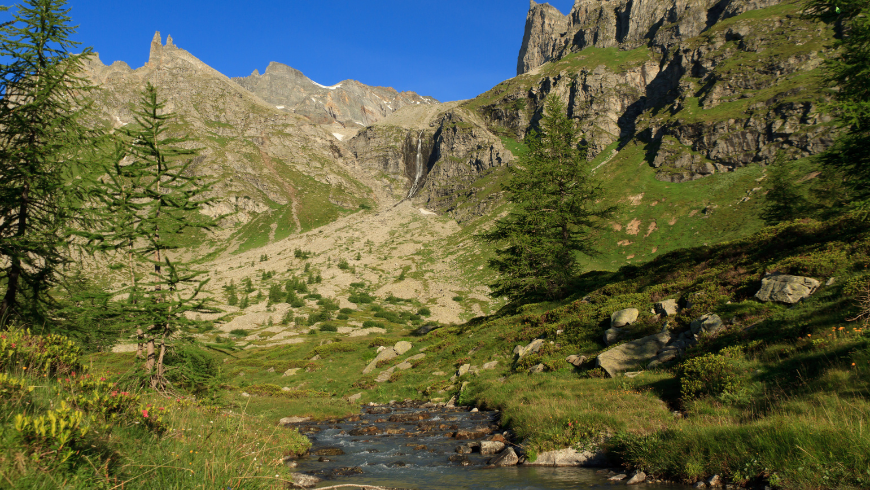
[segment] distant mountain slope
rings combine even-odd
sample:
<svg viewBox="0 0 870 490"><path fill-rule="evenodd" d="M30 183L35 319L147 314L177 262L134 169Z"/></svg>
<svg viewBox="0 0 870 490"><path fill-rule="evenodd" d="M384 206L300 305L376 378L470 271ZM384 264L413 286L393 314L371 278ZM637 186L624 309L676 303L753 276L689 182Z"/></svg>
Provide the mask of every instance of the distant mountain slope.
<svg viewBox="0 0 870 490"><path fill-rule="evenodd" d="M256 70L249 76L232 79L240 85L278 108L304 116L317 124L328 124L336 122L349 127L362 128L380 120L398 109L410 105L431 104L439 102L431 97L424 97L412 92L397 92L394 88L372 87L353 80L346 80L329 87L318 84L304 76L300 71L280 63L271 62L262 76Z"/></svg>
<svg viewBox="0 0 870 490"><path fill-rule="evenodd" d="M95 55L86 66L86 75L103 89L96 95L96 106L106 125L116 128L133 122L132 111L146 82L153 83L166 103L166 110L176 112L179 117L173 131L188 134L196 141L190 144L202 149L193 168L194 173L218 179L215 193L219 203L208 211L212 214L236 213L225 221L225 225L247 225L234 231L244 247L250 247L325 224L344 214L357 211L362 204L378 199L378 186L352 165L352 155L344 149L335 135L306 118L276 108L173 44L170 36L164 47L158 32L152 41L149 62L134 71L122 61L106 66Z"/></svg>

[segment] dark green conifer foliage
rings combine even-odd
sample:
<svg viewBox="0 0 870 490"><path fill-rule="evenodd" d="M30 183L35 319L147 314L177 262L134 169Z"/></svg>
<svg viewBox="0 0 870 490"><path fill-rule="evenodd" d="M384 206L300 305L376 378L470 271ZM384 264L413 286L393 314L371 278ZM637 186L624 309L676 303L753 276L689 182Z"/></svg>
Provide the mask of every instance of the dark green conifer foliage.
<svg viewBox="0 0 870 490"><path fill-rule="evenodd" d="M93 87L78 76L84 59L92 54L89 47L76 56L69 53L79 45L69 39L74 33L64 0L28 0L17 6L13 21L5 23L0 28L0 169L0 276L5 292L0 303L0 328L5 328L11 317L42 325L49 308L57 306L48 293L59 283L61 266L68 262L70 228L82 225L83 213L81 190L96 135L81 124L89 109L87 96Z"/></svg>
<svg viewBox="0 0 870 490"><path fill-rule="evenodd" d="M837 87L833 103L830 108L845 132L822 157L822 161L831 168L841 171L845 177L844 183L852 193L854 204L865 211L870 211L870 3L866 0L809 0L807 11L809 15L827 22L833 22L839 32L835 44L840 54L826 61L826 77L830 86Z"/></svg>
<svg viewBox="0 0 870 490"><path fill-rule="evenodd" d="M525 139L530 151L521 156L516 165L510 167L511 175L505 187L513 207L509 215L496 221L494 229L479 236L484 240L504 246L488 264L499 273L498 279L490 286L494 297L506 296L512 300L531 295L545 295L550 298L558 298L565 294L568 283L577 271L577 253L593 256L596 252L594 243L595 233L602 225L602 219L614 214L615 207L597 204L603 198L603 191L592 174L586 158L586 147L577 140L573 122L567 117L565 106L557 97L550 97L546 103L540 132L533 132Z"/></svg>
<svg viewBox="0 0 870 490"><path fill-rule="evenodd" d="M98 234L91 235L91 239L105 248L117 250L129 265L132 284L124 290L131 299L125 303L127 328L137 329L146 351L144 368L153 388L161 389L166 387L164 361L167 341L182 327L196 326L191 314L214 311L207 307L209 299L201 293L207 281L201 278L205 271L195 270L189 263L173 258L173 251L179 249L178 237L195 229L207 229L215 224L213 220L204 218L198 211L207 201L204 197L210 186L192 175L189 168L197 152L181 147L190 143L187 138L168 136L166 131L175 114L165 113L155 88L148 84L142 95L139 108L135 113L135 124L121 129L121 139L111 168L107 169L103 191L100 195L104 217L103 222L109 225Z"/></svg>

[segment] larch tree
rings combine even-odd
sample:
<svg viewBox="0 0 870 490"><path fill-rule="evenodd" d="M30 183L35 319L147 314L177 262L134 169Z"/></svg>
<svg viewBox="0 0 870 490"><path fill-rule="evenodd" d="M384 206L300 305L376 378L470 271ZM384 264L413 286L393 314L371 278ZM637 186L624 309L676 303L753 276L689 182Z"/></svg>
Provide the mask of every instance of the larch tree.
<svg viewBox="0 0 870 490"><path fill-rule="evenodd" d="M208 307L209 298L202 291L208 279L202 279L203 271L194 269L191 263L178 259L177 252L182 247L179 238L197 230L205 230L214 225L214 221L198 212L209 201L205 197L211 183L204 182L190 171L196 151L184 148L187 138L170 136L168 132L175 115L164 111L164 104L159 101L157 89L149 83L142 94L139 108L135 113L135 123L120 130L116 154L104 176L101 192L97 193L102 202L99 208L104 217L102 229L88 235L92 243L103 249L113 251L119 260L114 269L125 269L131 283L116 293L127 298L120 305L124 326L137 330L141 347L144 343L144 369L152 389L166 389L165 360L168 341L183 327L200 323L190 318L192 314L215 311Z"/></svg>
<svg viewBox="0 0 870 490"><path fill-rule="evenodd" d="M552 96L547 99L539 131L533 131L525 140L529 150L518 158L516 165L510 167L510 177L504 188L513 207L507 216L497 220L491 230L480 235L483 240L501 246L489 264L499 275L491 287L491 296L498 297L505 296L513 300L532 295L544 295L552 299L563 296L570 281L577 272L579 254L596 255L595 239L596 231L602 227L602 220L614 213L616 207L599 204L603 197L603 190L593 175L587 159L587 147L579 141L572 119L568 118L564 104L557 97Z"/></svg>
<svg viewBox="0 0 870 490"><path fill-rule="evenodd" d="M69 52L79 44L70 40L74 32L64 0L29 0L16 7L11 20L0 25L0 165L0 280L5 289L0 304L0 329L5 329L13 318L40 324L45 321L49 307L54 304L50 292L60 278L62 266L69 262L70 230L80 225L84 215L82 175L87 175L97 135L84 126L83 121L89 110L87 95L94 88L80 76L83 60L92 54L88 48L77 55Z"/></svg>

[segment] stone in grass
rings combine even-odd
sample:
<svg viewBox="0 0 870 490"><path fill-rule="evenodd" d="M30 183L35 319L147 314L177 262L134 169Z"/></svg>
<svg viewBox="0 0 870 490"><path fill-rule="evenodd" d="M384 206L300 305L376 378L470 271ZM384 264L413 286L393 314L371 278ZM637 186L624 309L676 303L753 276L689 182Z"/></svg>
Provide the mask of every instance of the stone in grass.
<svg viewBox="0 0 870 490"><path fill-rule="evenodd" d="M811 295L817 290L820 285L819 281L810 277L795 276L783 274L770 274L763 278L760 290L756 293L755 297L759 300L765 302L777 302L789 304L794 304Z"/></svg>
<svg viewBox="0 0 870 490"><path fill-rule="evenodd" d="M514 354L518 356L518 359L523 357L527 355L537 353L545 343L544 339L536 339L529 343L528 345L524 346L517 345L513 351Z"/></svg>
<svg viewBox="0 0 870 490"><path fill-rule="evenodd" d="M679 308L676 299L668 299L663 301L659 302L654 305L654 309L655 313L660 315L667 316L675 316L679 312Z"/></svg>
<svg viewBox="0 0 870 490"><path fill-rule="evenodd" d="M468 373L472 365L468 364L464 364L459 367L457 374L458 376L462 376Z"/></svg>
<svg viewBox="0 0 870 490"><path fill-rule="evenodd" d="M614 347L598 355L597 360L598 366L605 370L612 378L620 373L639 366L646 366L671 340L670 332L662 332Z"/></svg>
<svg viewBox="0 0 870 490"><path fill-rule="evenodd" d="M606 463L606 457L603 452L580 451L579 452L572 448L565 448L565 449L543 452L538 454L534 462L525 461L524 465L533 466L563 467L580 466L599 466Z"/></svg>
<svg viewBox="0 0 870 490"><path fill-rule="evenodd" d="M586 356L571 355L566 358L566 362L576 367L580 367L587 359Z"/></svg>
<svg viewBox="0 0 870 490"><path fill-rule="evenodd" d="M307 475L302 473L294 473L292 476L292 480L289 484L294 488L312 488L322 481L321 479L311 475Z"/></svg>
<svg viewBox="0 0 870 490"><path fill-rule="evenodd" d="M279 420L279 424L283 425L290 424L301 423L309 421L311 419L308 417L299 417L293 416L295 417L285 417Z"/></svg>
<svg viewBox="0 0 870 490"><path fill-rule="evenodd" d="M374 370L379 362L385 360L389 360L393 359L399 355L394 348L388 348L380 352L379 352L375 359L363 370L363 374L368 374Z"/></svg>
<svg viewBox="0 0 870 490"><path fill-rule="evenodd" d="M283 377L296 375L301 369L302 368L290 368L285 371L282 376Z"/></svg>
<svg viewBox="0 0 870 490"><path fill-rule="evenodd" d="M638 471L625 483L628 485L632 485L639 484L645 481L647 477L645 473L640 471Z"/></svg>
<svg viewBox="0 0 870 490"><path fill-rule="evenodd" d="M398 341L393 348L398 355L402 355L407 352L412 348L412 343L405 341Z"/></svg>
<svg viewBox="0 0 870 490"><path fill-rule="evenodd" d="M360 400L363 394L361 393L357 393L357 394L349 396L348 399L349 402L356 402Z"/></svg>
<svg viewBox="0 0 870 490"><path fill-rule="evenodd" d="M497 366L499 361L492 361L484 364L482 368L484 370L488 370L495 369Z"/></svg>
<svg viewBox="0 0 870 490"><path fill-rule="evenodd" d="M604 341L607 346L609 346L615 343L622 337L625 332L625 330L618 328L611 328L606 330L604 336Z"/></svg>
<svg viewBox="0 0 870 490"><path fill-rule="evenodd" d="M544 364L540 363L529 369L529 373L535 374L539 373L543 373L546 369Z"/></svg>
<svg viewBox="0 0 870 490"><path fill-rule="evenodd" d="M701 334L709 336L715 336L725 328L724 324L721 318L715 314L707 314L691 322L690 327L692 333L696 335Z"/></svg>
<svg viewBox="0 0 870 490"><path fill-rule="evenodd" d="M630 325L636 322L639 314L639 310L635 308L628 308L614 312L611 316L611 328L618 328Z"/></svg>
<svg viewBox="0 0 870 490"><path fill-rule="evenodd" d="M488 461L488 465L499 466L512 466L516 465L519 461L518 457L512 448L508 447L496 456Z"/></svg>

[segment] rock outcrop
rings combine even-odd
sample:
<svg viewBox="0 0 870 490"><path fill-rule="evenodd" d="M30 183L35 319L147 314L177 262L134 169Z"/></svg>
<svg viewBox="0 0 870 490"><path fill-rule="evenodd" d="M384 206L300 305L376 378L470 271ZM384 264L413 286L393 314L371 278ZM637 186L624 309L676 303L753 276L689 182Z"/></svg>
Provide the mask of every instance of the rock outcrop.
<svg viewBox="0 0 870 490"><path fill-rule="evenodd" d="M756 293L755 297L761 301L766 302L778 302L788 304L794 304L813 294L821 284L818 280L812 278L782 274L771 274L763 278L760 290Z"/></svg>
<svg viewBox="0 0 870 490"><path fill-rule="evenodd" d="M548 5L531 4L518 70L522 75L505 82L466 104L478 112L491 129L510 133L521 139L538 124L547 96L560 97L589 145L591 158L618 142L605 162L622 150L643 146L643 157L661 181L679 183L731 171L751 163L770 164L778 153L794 159L815 155L829 147L837 133L829 115L818 110L828 100L817 80L822 60L831 54L832 27L803 18L800 6L773 0L615 0L578 0L567 17Z"/></svg>

